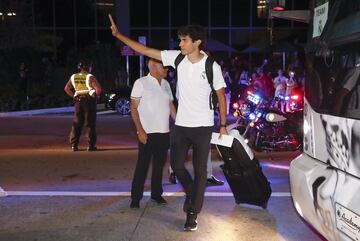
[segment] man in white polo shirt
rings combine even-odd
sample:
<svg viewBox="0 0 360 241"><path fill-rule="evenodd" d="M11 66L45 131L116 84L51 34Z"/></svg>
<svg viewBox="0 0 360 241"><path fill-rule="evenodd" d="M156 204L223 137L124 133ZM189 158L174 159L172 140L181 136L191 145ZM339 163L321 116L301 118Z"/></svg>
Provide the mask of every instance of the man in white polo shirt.
<svg viewBox="0 0 360 241"><path fill-rule="evenodd" d="M179 96L177 114L174 129L171 134L171 164L176 176L184 188L186 193L186 197L184 205L184 210L187 214L186 221L184 227L184 231L193 231L197 229L197 214L201 211L203 203L207 179L206 167L211 135L214 124L214 110L210 108L209 98L211 92L211 88L206 75L205 64L208 57L201 49L206 37L206 32L201 26L193 25L189 25L180 29L178 33L180 41L179 46L182 51L161 51L157 49L151 48L131 39L119 32L115 23L109 14L112 33L115 37L136 51L149 57L162 61L165 66L171 65L175 68L175 60L180 53L185 56L177 67L178 80L177 84ZM215 61L212 66L213 71L213 87L219 102L220 116L220 129L219 131L221 135L227 134L226 127L226 116L225 83L220 66ZM184 164L188 151L191 146L193 149L193 157L194 179L191 176Z"/></svg>
<svg viewBox="0 0 360 241"><path fill-rule="evenodd" d="M164 79L167 75L167 69L157 60L149 59L148 64L149 74L135 81L131 94L131 115L136 128L139 142L138 145L138 159L134 174L132 183L131 196L132 200L130 206L132 208L139 208L141 198L143 197L144 185L149 166L150 160L152 159L151 196L151 200L159 204L167 204L166 200L161 196L163 192L162 181L163 168L165 163L169 146L169 114L175 119L176 113L175 107L172 102L173 98L169 83Z"/></svg>

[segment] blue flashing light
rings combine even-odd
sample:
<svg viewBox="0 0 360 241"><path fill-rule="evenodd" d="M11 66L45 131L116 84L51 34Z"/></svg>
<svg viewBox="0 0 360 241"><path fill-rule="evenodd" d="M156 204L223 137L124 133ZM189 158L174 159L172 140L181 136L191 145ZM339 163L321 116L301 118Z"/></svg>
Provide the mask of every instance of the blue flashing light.
<svg viewBox="0 0 360 241"><path fill-rule="evenodd" d="M254 120L256 117L257 116L253 113L251 113L250 115L249 113L249 118L250 120Z"/></svg>

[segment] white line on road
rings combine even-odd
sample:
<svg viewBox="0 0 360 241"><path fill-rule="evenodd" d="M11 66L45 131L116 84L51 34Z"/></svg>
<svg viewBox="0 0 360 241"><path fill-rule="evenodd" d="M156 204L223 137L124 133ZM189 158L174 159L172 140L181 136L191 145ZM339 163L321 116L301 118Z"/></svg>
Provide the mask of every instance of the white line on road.
<svg viewBox="0 0 360 241"><path fill-rule="evenodd" d="M98 110L97 115L101 115L106 114L116 113L118 111L111 110L107 110L105 111L99 111Z"/></svg>
<svg viewBox="0 0 360 241"><path fill-rule="evenodd" d="M117 196L130 197L132 193L128 192L85 192L65 191L6 191L7 195L10 196ZM229 197L234 195L230 192L205 192L205 196L210 197ZM273 192L271 196L274 197L291 197L291 194L288 192ZM166 196L184 196L184 192L164 192L163 195ZM144 192L144 196L149 196L152 194L149 192Z"/></svg>

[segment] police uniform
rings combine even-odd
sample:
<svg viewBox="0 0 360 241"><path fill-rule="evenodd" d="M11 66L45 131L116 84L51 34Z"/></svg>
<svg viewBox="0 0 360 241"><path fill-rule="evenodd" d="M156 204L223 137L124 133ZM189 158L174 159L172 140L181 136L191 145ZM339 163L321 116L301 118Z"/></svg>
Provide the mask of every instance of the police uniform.
<svg viewBox="0 0 360 241"><path fill-rule="evenodd" d="M90 80L91 74L85 71L80 72L72 75L70 80L75 91L74 100L74 106L75 110L72 129L70 135L70 142L74 151L77 150L78 145L83 126L88 127L88 150L95 150L97 136L96 133L96 100L95 91L90 85Z"/></svg>

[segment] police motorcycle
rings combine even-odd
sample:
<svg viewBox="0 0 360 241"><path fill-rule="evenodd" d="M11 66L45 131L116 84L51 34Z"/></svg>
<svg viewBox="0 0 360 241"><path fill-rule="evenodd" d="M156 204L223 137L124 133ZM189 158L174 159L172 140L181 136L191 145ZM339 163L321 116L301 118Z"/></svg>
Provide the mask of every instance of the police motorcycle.
<svg viewBox="0 0 360 241"><path fill-rule="evenodd" d="M238 129L239 133L243 136L250 147L258 151L291 151L299 149L301 146L301 127L296 123L301 123L296 119L299 114L293 115L295 112L284 113L276 108L272 108L272 101L267 101L254 91L248 90L244 101L234 104L233 107L235 109L234 116L238 118L234 127ZM296 104L291 104L292 105L295 109Z"/></svg>
<svg viewBox="0 0 360 241"><path fill-rule="evenodd" d="M238 124L237 128L239 129L240 133L244 133L246 128L247 128L249 123L255 118L255 114L256 110L260 108L260 104L261 104L263 100L260 96L260 95L253 93L253 91L249 90L247 90L245 95L247 96L243 99L240 99L236 102L232 104L233 110L234 108L233 116L237 117L237 124Z"/></svg>
<svg viewBox="0 0 360 241"><path fill-rule="evenodd" d="M280 94L274 97L273 101L272 99L271 107L277 109L286 115L288 114L292 114L301 113L302 114L304 106L303 95L302 91L298 90L296 90L291 93L291 95L286 95Z"/></svg>

